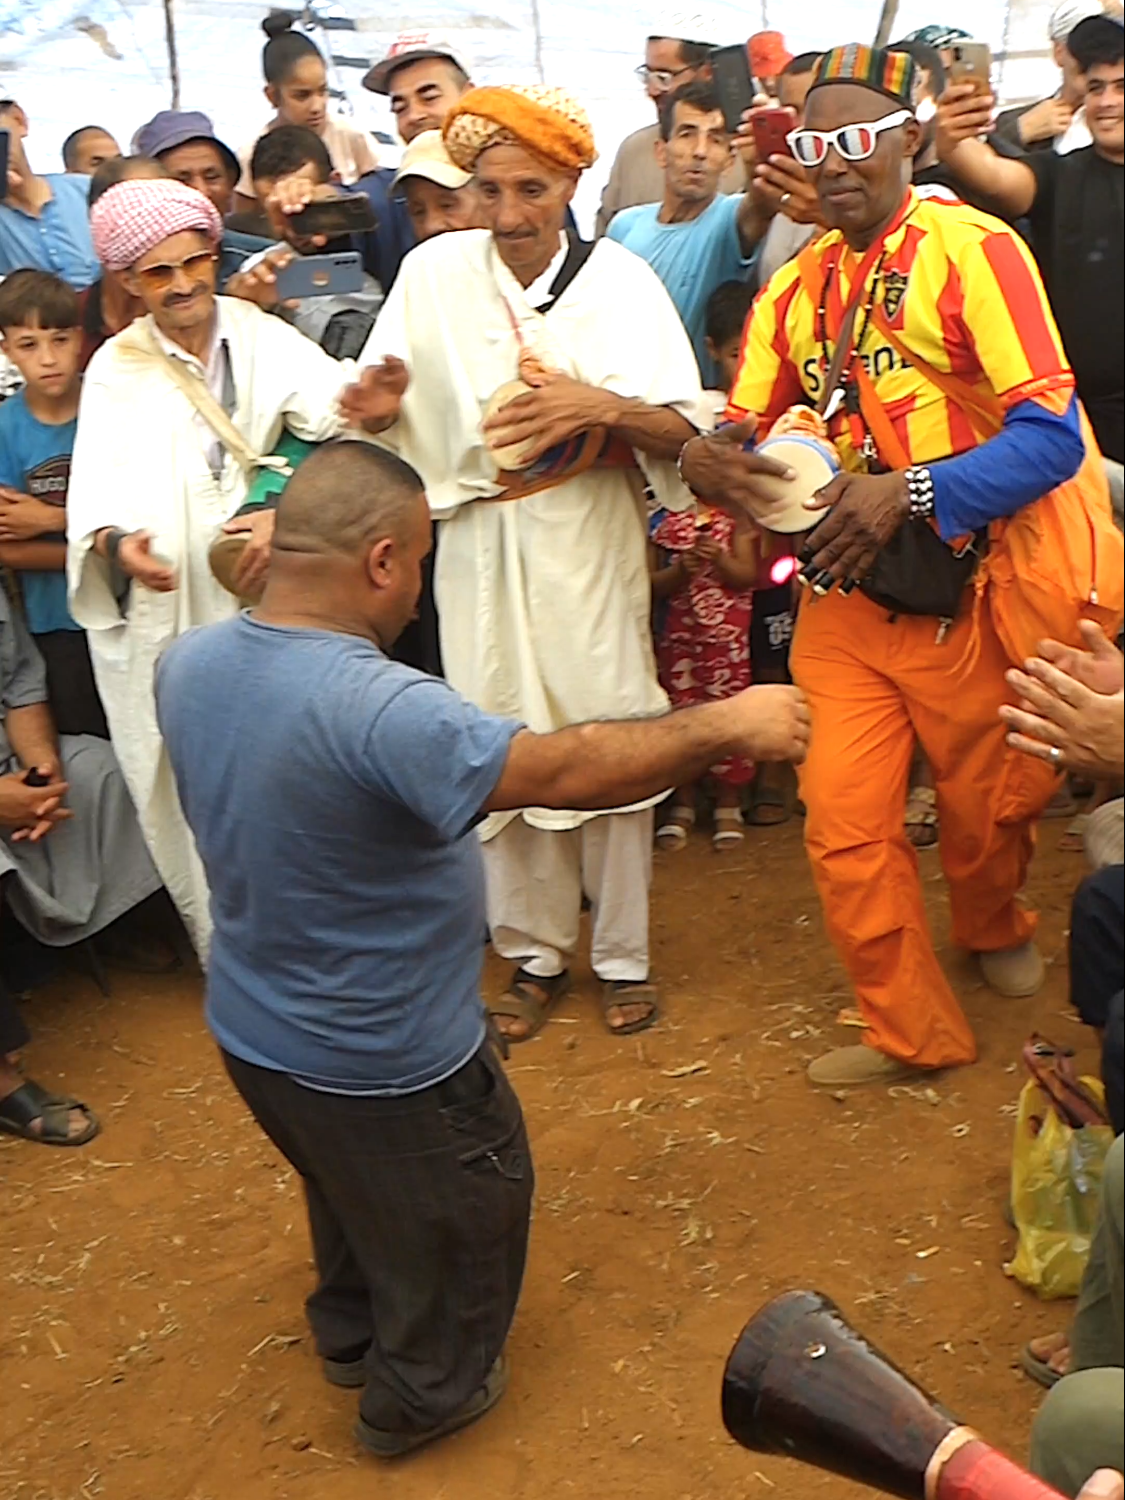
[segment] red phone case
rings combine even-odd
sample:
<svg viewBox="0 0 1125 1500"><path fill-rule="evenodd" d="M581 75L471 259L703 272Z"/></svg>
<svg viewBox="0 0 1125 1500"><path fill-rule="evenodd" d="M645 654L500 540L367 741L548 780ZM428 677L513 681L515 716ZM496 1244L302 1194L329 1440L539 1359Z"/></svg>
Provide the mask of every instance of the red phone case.
<svg viewBox="0 0 1125 1500"><path fill-rule="evenodd" d="M787 110L773 107L754 112L751 116L751 125L759 162L765 162L773 155L792 156L786 137L794 127L793 117Z"/></svg>

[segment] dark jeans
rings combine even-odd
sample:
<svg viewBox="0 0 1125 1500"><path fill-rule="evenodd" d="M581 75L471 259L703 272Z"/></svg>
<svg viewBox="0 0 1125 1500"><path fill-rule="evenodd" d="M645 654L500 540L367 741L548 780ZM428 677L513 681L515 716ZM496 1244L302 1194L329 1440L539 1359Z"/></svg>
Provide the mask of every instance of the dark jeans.
<svg viewBox="0 0 1125 1500"><path fill-rule="evenodd" d="M367 1379L359 1411L374 1428L411 1434L438 1426L475 1396L503 1347L516 1309L525 1264L533 1187L533 1169L520 1105L488 1043L444 1083L399 1097L357 1097L313 1091L281 1073L259 1068L223 1053L227 1071L258 1123L303 1179L318 1283L305 1304L319 1355L340 1361L366 1357Z"/></svg>
<svg viewBox="0 0 1125 1500"><path fill-rule="evenodd" d="M1123 992L1123 971L1125 967L1125 866L1115 864L1088 876L1074 896L1071 917L1070 954L1071 1001L1084 1022L1104 1031L1102 1069L1107 1105L1114 1131L1119 1134L1125 1127L1125 996Z"/></svg>

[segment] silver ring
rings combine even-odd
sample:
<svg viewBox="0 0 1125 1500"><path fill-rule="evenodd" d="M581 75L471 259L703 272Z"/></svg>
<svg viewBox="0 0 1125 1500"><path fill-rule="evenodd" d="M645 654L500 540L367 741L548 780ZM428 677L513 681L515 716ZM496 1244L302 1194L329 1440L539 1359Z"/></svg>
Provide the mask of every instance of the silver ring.
<svg viewBox="0 0 1125 1500"><path fill-rule="evenodd" d="M1049 750L1049 758L1053 764L1057 765L1061 763L1063 755L1061 748L1057 746L1051 746Z"/></svg>
<svg viewBox="0 0 1125 1500"><path fill-rule="evenodd" d="M786 190L780 197L779 203L782 208L792 199L792 193Z"/></svg>

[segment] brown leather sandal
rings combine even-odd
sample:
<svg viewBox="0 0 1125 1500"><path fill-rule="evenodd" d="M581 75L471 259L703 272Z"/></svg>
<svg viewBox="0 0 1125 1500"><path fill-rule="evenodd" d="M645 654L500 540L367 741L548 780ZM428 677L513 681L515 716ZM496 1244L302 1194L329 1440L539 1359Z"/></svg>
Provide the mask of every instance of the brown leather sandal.
<svg viewBox="0 0 1125 1500"><path fill-rule="evenodd" d="M567 969L555 976L544 977L532 974L521 967L516 969L506 991L487 1007L489 1015L509 1046L527 1041L543 1028L556 1004L566 993L570 986L570 978ZM529 1029L520 1035L508 1032L498 1025L502 1018L524 1021Z"/></svg>

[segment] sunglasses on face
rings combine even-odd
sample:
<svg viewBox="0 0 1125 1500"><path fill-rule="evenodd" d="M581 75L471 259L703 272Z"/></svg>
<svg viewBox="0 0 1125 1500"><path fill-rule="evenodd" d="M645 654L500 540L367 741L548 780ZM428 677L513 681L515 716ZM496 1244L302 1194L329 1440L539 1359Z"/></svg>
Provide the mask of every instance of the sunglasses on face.
<svg viewBox="0 0 1125 1500"><path fill-rule="evenodd" d="M219 258L214 251L196 253L176 263L163 263L137 270L136 274L150 292L159 293L168 290L174 283L177 272L182 271L189 280L202 280L205 273L210 273Z"/></svg>
<svg viewBox="0 0 1125 1500"><path fill-rule="evenodd" d="M639 65L635 70L635 75L646 87L650 87L659 92L667 92L675 86L676 80L686 73L698 71L692 64L673 71L653 69L645 65Z"/></svg>
<svg viewBox="0 0 1125 1500"><path fill-rule="evenodd" d="M805 167L816 167L823 163L830 147L834 146L841 157L853 162L867 159L874 153L880 133L900 126L913 117L910 110L903 109L876 121L852 124L827 132L798 128L787 135L786 140L796 160Z"/></svg>

